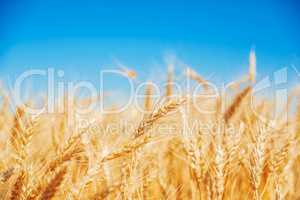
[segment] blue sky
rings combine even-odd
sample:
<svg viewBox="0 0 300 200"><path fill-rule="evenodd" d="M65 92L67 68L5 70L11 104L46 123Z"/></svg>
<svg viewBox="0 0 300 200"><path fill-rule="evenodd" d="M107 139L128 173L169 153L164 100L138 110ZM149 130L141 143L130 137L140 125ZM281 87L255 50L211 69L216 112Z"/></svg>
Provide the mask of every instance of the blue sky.
<svg viewBox="0 0 300 200"><path fill-rule="evenodd" d="M258 60L258 72L263 75L285 66L295 65L300 70L300 12L299 14L300 4L297 0L272 0L218 1L214 0L206 1L175 1L156 1L116 1L88 0L82 1L72 0L0 0L0 79L11 80L27 69L43 69L50 67L64 70L67 78L79 80L86 79L96 80L100 69L113 68L116 60L137 71L140 77L146 79L158 77L157 72L165 71L165 65L163 59L164 55L173 55L190 65L204 76L208 76L213 72L215 78L221 80L230 80L247 71L248 54L251 48L255 48Z"/></svg>

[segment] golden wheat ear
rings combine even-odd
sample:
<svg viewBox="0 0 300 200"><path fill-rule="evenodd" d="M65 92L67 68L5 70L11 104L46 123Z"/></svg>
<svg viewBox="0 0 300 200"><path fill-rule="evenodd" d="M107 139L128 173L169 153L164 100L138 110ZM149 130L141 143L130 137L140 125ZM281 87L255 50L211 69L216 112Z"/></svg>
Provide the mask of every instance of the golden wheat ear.
<svg viewBox="0 0 300 200"><path fill-rule="evenodd" d="M152 112L151 114L143 119L136 130L134 134L135 139L136 138L142 135L156 122L160 119L166 116L167 114L172 112L175 111L175 110L186 102L186 99L182 98L183 99L175 100L170 100L165 104L157 110Z"/></svg>
<svg viewBox="0 0 300 200"><path fill-rule="evenodd" d="M11 167L6 170L2 172L1 173L1 182L5 183L6 182L11 178L14 173L15 170L14 167Z"/></svg>
<svg viewBox="0 0 300 200"><path fill-rule="evenodd" d="M255 83L256 79L256 55L254 50L252 50L250 51L249 60L249 79L251 83Z"/></svg>
<svg viewBox="0 0 300 200"><path fill-rule="evenodd" d="M17 200L22 199L23 189L25 182L26 175L25 171L22 170L19 174L12 188L10 196L10 200Z"/></svg>
<svg viewBox="0 0 300 200"><path fill-rule="evenodd" d="M145 92L144 108L145 111L148 112L152 110L153 104L151 94L152 96L153 91L153 87L151 82L149 82L146 87Z"/></svg>
<svg viewBox="0 0 300 200"><path fill-rule="evenodd" d="M234 99L232 103L225 112L224 115L224 121L227 123L234 115L240 107L242 103L245 98L251 91L251 87L249 86L242 90Z"/></svg>
<svg viewBox="0 0 300 200"><path fill-rule="evenodd" d="M206 80L195 71L190 68L187 68L185 72L185 75L190 79L195 81L200 85L206 90L209 90L209 82Z"/></svg>
<svg viewBox="0 0 300 200"><path fill-rule="evenodd" d="M167 80L166 89L166 93L165 95L168 101L173 94L173 75L174 77L173 72L174 74L173 69L174 71L173 66L174 65L169 65L168 67Z"/></svg>
<svg viewBox="0 0 300 200"><path fill-rule="evenodd" d="M41 194L40 200L49 200L53 198L58 191L61 184L64 179L67 172L67 167L63 167L46 186L44 190Z"/></svg>

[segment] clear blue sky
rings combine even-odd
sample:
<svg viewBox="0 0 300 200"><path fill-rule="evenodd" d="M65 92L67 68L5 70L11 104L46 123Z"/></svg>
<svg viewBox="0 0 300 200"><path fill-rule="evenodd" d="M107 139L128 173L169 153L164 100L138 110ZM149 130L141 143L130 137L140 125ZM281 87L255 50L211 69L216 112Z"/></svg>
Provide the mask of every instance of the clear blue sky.
<svg viewBox="0 0 300 200"><path fill-rule="evenodd" d="M163 55L168 54L173 54L193 67L205 76L214 73L217 78L231 77L247 71L248 52L251 48L255 47L258 59L258 71L263 74L293 64L300 69L300 2L296 0L266 0L224 1L210 0L204 1L172 0L133 1L71 0L0 0L0 78L13 80L18 74L29 68L43 68L52 67L65 70L66 76L78 79L95 79L100 69L111 67L116 59L129 67L134 69L144 78L155 77L151 71L160 70L163 66Z"/></svg>

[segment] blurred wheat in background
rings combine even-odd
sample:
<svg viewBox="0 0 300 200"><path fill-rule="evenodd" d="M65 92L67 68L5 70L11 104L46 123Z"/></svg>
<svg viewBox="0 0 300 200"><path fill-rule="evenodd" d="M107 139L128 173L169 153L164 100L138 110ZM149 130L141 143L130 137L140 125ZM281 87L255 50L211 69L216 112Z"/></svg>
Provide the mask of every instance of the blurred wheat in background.
<svg viewBox="0 0 300 200"><path fill-rule="evenodd" d="M0 119L0 199L23 200L76 199L143 199L208 199L213 200L240 199L280 199L295 200L300 198L300 145L299 141L300 131L300 104L288 119L281 117L274 119L269 114L275 110L274 104L261 99L255 107L251 106L251 96L256 79L256 60L254 52L250 52L249 73L246 77L236 81L227 97L231 100L225 104L222 96L212 100L197 98L197 103L217 111L212 114L202 114L193 107L190 96L175 95L171 83L174 77L172 67L168 71L166 88L162 103L156 105L151 97L153 90L152 85L148 84L145 91L144 108L148 113L144 114L132 107L118 114L91 114L94 121L84 128L78 129L75 123L68 123L68 109L62 114L43 114L32 116L24 111L21 105L12 111L9 107L11 99L3 94ZM211 92L207 80L191 69L187 69L185 76L200 85L207 93ZM134 126L130 129L119 123L123 119ZM297 99L297 92L291 92L289 99ZM201 126L195 126L195 122L206 124L205 129ZM127 76L136 77L136 73L132 72ZM256 113L263 115L265 120L260 119ZM290 111L286 109L280 117ZM113 123L117 128L110 128Z"/></svg>

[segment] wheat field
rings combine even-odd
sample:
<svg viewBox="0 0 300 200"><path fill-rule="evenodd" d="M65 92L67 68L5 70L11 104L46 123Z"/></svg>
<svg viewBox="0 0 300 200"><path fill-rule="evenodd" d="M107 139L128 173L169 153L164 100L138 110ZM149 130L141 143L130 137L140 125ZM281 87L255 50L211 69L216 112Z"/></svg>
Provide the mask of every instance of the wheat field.
<svg viewBox="0 0 300 200"><path fill-rule="evenodd" d="M69 123L68 118L68 110L61 114L42 114L35 116L28 114L20 106L13 110L9 107L11 99L3 94L0 115L0 199L25 200L75 199L73 200L98 199L170 199L215 200L274 199L300 200L300 142L300 104L296 106L288 105L275 120L271 115L276 106L267 100L260 99L255 106L251 106L251 96L255 82L255 57L251 53L249 71L245 78L238 79L227 96L226 105L224 98L220 97L212 100L197 98L197 103L214 110L213 114L204 114L196 111L189 95L175 95L171 84L167 85L159 105L150 98L153 91L150 86L145 89L144 109L148 112L142 113L131 107L122 112L111 114L94 113L84 117L92 118L93 122L82 128L77 128L76 121ZM206 80L190 68L186 73L186 77L203 86L203 90L209 93L211 88L206 87ZM288 104L299 100L297 89L289 93ZM170 70L165 79L171 82L174 74ZM120 122L126 120L125 125ZM288 118L282 117L288 114ZM263 120L258 116L264 116Z"/></svg>

